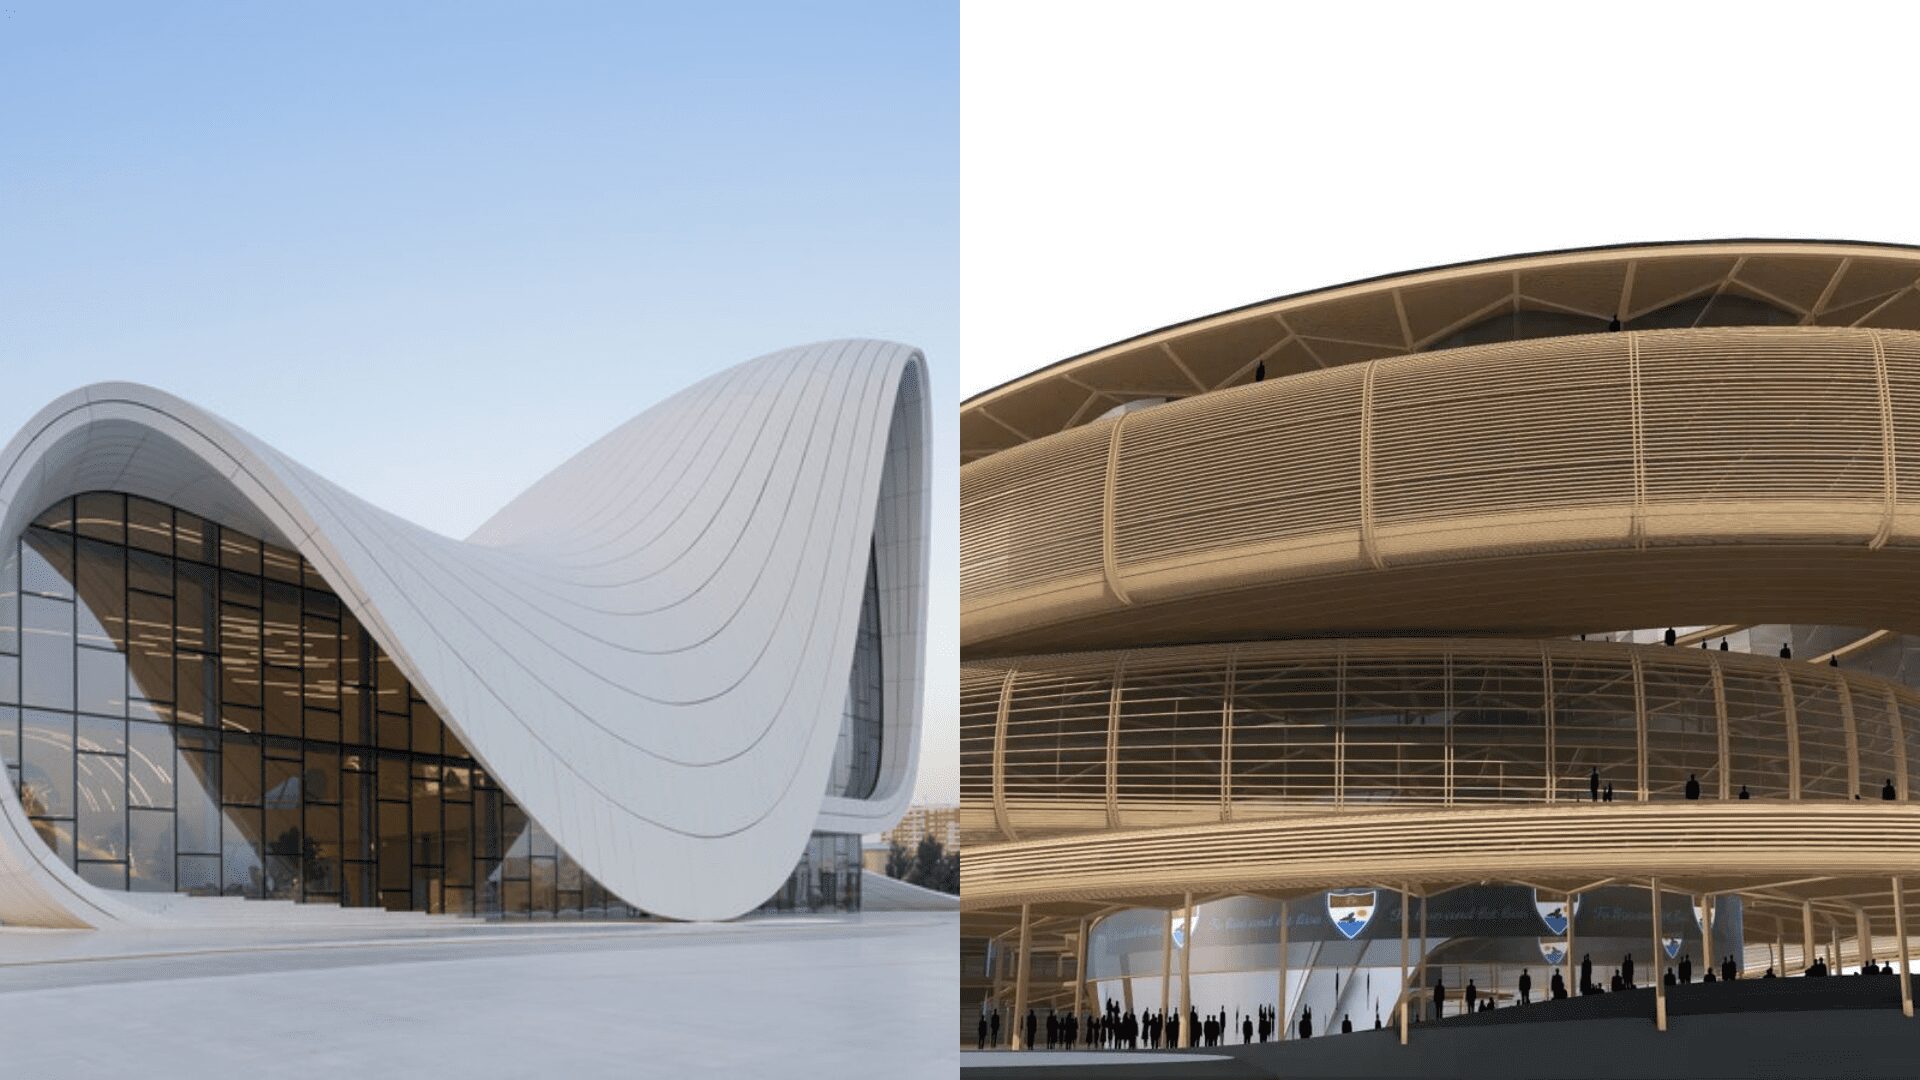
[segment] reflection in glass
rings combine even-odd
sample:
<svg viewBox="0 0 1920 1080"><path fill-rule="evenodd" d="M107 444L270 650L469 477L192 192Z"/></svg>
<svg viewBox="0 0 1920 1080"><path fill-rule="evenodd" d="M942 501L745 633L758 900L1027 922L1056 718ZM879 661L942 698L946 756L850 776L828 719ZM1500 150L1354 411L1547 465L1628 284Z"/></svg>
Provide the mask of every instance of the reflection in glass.
<svg viewBox="0 0 1920 1080"><path fill-rule="evenodd" d="M626 918L641 914L608 894L501 790L298 554L147 500L108 495L64 501L28 529L0 569L0 744L33 827L61 859L104 888L287 899L488 916ZM769 907L787 910L857 901L857 839L819 836L809 850ZM842 742L857 750L836 777L858 788L878 757L878 696L860 689L879 671L877 595L871 569L860 629L862 661L849 688L848 725L871 719L873 731Z"/></svg>

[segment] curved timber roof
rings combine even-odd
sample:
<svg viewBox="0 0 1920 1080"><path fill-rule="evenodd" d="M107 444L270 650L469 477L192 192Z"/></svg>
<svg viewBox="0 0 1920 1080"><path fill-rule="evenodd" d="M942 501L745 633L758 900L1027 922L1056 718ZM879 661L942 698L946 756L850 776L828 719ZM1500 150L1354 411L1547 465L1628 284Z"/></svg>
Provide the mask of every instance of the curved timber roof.
<svg viewBox="0 0 1920 1080"><path fill-rule="evenodd" d="M1760 305L1800 325L1920 330L1920 247L1847 241L1723 240L1625 245L1505 257L1378 277L1270 300L1165 327L1067 359L972 397L962 405L961 442L963 464L1092 421L1118 405L1141 399L1186 398L1250 382L1260 363L1270 378L1442 347L1453 335L1506 312L1558 313L1604 324L1615 317L1631 328L1654 314L1707 300L1690 325L1741 325Z"/></svg>

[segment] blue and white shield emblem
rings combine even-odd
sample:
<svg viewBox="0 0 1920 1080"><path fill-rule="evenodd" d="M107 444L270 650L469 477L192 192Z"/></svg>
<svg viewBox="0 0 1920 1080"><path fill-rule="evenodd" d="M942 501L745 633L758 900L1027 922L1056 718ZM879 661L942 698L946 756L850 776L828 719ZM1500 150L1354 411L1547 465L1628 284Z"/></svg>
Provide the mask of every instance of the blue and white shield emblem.
<svg viewBox="0 0 1920 1080"><path fill-rule="evenodd" d="M1669 959L1673 959L1677 957L1680 951L1682 942L1680 937L1676 936L1663 937L1663 943L1664 949Z"/></svg>
<svg viewBox="0 0 1920 1080"><path fill-rule="evenodd" d="M1347 940L1352 940L1365 928L1375 911L1377 896L1375 890L1350 890L1337 892L1331 891L1325 895L1329 919Z"/></svg>
<svg viewBox="0 0 1920 1080"><path fill-rule="evenodd" d="M1552 967L1557 967L1563 963L1567 957L1566 941L1562 938L1556 939L1542 938L1537 940L1540 952L1545 962Z"/></svg>
<svg viewBox="0 0 1920 1080"><path fill-rule="evenodd" d="M1542 922L1554 937L1565 937L1569 926L1572 909L1566 899L1544 901L1539 898L1539 892L1535 889L1534 904L1536 911Z"/></svg>

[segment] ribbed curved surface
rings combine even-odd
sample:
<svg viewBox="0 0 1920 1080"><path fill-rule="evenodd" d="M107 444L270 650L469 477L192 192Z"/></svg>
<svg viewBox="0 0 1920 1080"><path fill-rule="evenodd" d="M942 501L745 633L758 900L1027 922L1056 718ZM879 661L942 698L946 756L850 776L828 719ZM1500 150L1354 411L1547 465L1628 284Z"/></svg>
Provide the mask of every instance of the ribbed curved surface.
<svg viewBox="0 0 1920 1080"><path fill-rule="evenodd" d="M1796 621L1920 629L1920 333L1890 330L1743 327L1597 334L1469 347L1384 359L1249 385L1121 415L1001 452L962 468L962 628L969 655L1326 633L1502 632L1559 635L1600 627Z"/></svg>
<svg viewBox="0 0 1920 1080"><path fill-rule="evenodd" d="M1187 398L1254 383L1261 371L1274 378L1490 340L1605 332L1612 321L1625 330L1771 325L1920 330L1920 247L1880 243L1791 240L1719 240L1638 244L1525 254L1399 273L1294 294L1188 320L1071 357L976 395L961 405L961 460L970 462L1098 420L1111 408L1131 402Z"/></svg>
<svg viewBox="0 0 1920 1080"><path fill-rule="evenodd" d="M1666 888L1695 894L1818 878L1831 895L1862 881L1920 873L1920 805L1911 802L1802 804L1713 801L1678 807L1623 804L1351 814L1114 833L990 846L968 855L961 910L987 910L1011 904L1109 900L1149 905L1182 895L1313 892L1369 881L1424 890L1486 880L1524 882L1548 889L1586 888L1631 866L1634 875L1657 877Z"/></svg>
<svg viewBox="0 0 1920 1080"><path fill-rule="evenodd" d="M118 490L171 504L295 549L311 562L464 745L586 871L630 904L673 918L729 918L760 904L788 874L812 830L862 834L890 826L909 798L918 740L927 585L928 407L924 359L910 347L875 341L836 341L775 353L722 372L643 413L558 467L462 542L440 536L363 502L226 421L158 390L131 384L99 384L65 396L39 413L0 455L0 538L14 539L49 502L83 490ZM62 926L152 921L152 913L82 882L36 838L9 786L0 851L0 922ZM879 779L870 799L825 797L871 556L881 595L884 728Z"/></svg>
<svg viewBox="0 0 1920 1080"><path fill-rule="evenodd" d="M1586 802L1590 769L1600 769L1619 801L1681 801L1691 776L1709 799L1731 799L1745 786L1757 800L1879 799L1886 781L1903 789L1918 779L1908 760L1920 757L1920 691L1885 679L1819 664L1700 649L1559 640L1392 639L1283 642L1062 655L968 664L962 671L963 829L973 841L1032 839L1063 833L1399 808Z"/></svg>

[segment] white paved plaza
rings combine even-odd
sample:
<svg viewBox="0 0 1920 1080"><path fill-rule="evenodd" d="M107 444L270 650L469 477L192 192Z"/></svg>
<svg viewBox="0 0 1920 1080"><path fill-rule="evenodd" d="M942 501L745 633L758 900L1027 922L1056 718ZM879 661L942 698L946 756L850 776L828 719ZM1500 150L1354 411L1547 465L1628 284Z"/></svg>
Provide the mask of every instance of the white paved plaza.
<svg viewBox="0 0 1920 1080"><path fill-rule="evenodd" d="M902 912L750 919L725 924L464 924L367 931L88 932L0 930L0 1061L18 1077L339 1077L345 1075L500 1077L706 1076L945 1077L956 1075L957 914Z"/></svg>

